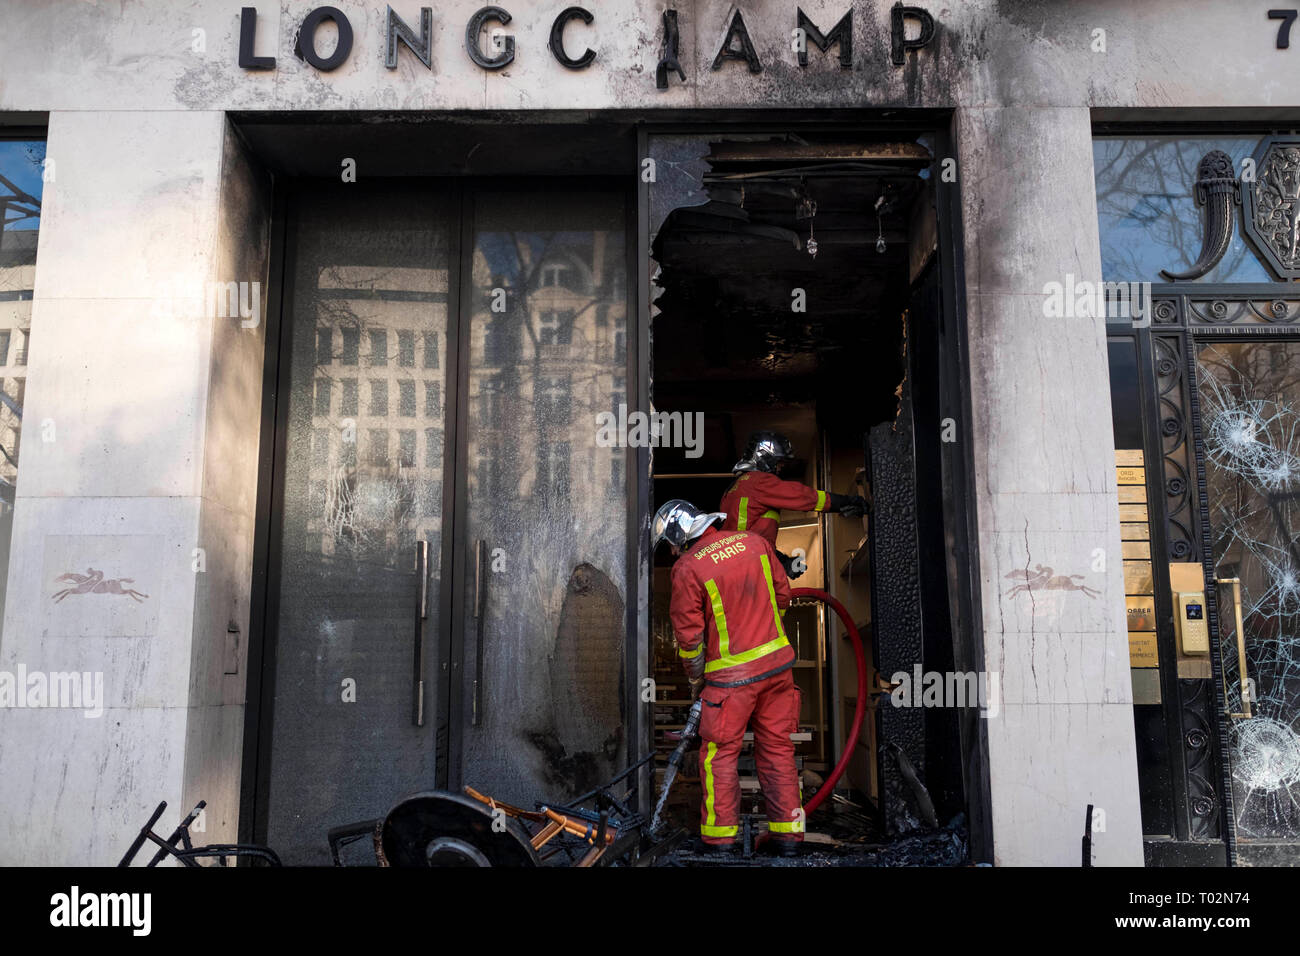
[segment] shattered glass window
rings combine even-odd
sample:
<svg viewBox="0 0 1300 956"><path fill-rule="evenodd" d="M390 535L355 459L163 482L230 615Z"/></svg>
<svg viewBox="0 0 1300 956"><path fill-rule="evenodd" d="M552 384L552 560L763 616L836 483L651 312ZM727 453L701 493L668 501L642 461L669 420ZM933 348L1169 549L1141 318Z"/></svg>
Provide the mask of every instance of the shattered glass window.
<svg viewBox="0 0 1300 956"><path fill-rule="evenodd" d="M1245 661L1239 661L1232 587L1219 586L1219 633L1228 709L1241 712L1244 695L1251 702L1252 718L1229 720L1231 770L1238 839L1296 839L1300 834L1300 341L1261 341L1205 344L1199 350L1198 380L1215 574L1219 578L1240 578Z"/></svg>
<svg viewBox="0 0 1300 956"><path fill-rule="evenodd" d="M1096 190L1102 258L1102 278L1108 281L1166 282L1159 270L1181 271L1187 269L1199 256L1204 231L1202 208L1195 203L1194 192L1198 162L1211 149L1227 152L1240 176L1242 159L1251 156L1259 144L1260 136L1220 137L1127 136L1095 138L1093 143ZM1241 235L1239 226L1223 259L1197 282L1270 282L1274 280ZM1234 206L1234 213L1240 220L1239 207Z"/></svg>

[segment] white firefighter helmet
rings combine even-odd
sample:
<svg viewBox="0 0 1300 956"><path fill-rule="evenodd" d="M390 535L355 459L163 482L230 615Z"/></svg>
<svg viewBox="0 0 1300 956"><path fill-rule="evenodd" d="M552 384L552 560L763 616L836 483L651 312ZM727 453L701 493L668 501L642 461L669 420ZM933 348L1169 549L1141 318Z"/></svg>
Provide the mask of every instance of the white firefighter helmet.
<svg viewBox="0 0 1300 956"><path fill-rule="evenodd" d="M726 519L726 513L704 513L687 501L680 499L673 499L660 506L655 515L652 524L652 550L657 547L661 541L666 540L672 545L680 548L701 535L706 530L715 523Z"/></svg>
<svg viewBox="0 0 1300 956"><path fill-rule="evenodd" d="M793 447L786 437L777 432L764 430L753 433L749 439L743 457L733 467L733 473L756 471L773 473L777 472L781 463L793 459Z"/></svg>

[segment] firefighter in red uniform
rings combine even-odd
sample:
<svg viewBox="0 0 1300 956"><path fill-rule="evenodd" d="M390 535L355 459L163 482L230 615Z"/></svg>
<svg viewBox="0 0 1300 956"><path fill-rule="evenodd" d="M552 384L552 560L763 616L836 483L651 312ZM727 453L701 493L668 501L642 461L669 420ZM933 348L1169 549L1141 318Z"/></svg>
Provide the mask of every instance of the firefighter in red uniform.
<svg viewBox="0 0 1300 956"><path fill-rule="evenodd" d="M787 438L773 431L759 431L750 436L743 458L733 466L733 472L739 476L722 497L720 508L726 515L723 531L748 531L762 536L775 548L781 509L818 512L833 510L846 517L859 517L866 512L867 503L863 497L842 495L813 489L798 482L782 480L779 473L784 463L793 458L792 446ZM776 552L788 576L797 578L803 569L794 569L792 558Z"/></svg>
<svg viewBox="0 0 1300 956"><path fill-rule="evenodd" d="M717 529L727 515L702 512L683 500L671 500L658 509L653 524L653 546L666 539L679 557L672 569L670 615L681 659L691 684L692 699L703 698L700 720L701 838L713 851L725 851L736 846L739 828L740 792L737 762L747 725L753 729L757 772L766 805L770 837L781 854L795 856L804 831L800 789L791 734L797 732L801 698L791 673L796 656L784 633L782 616L790 601L790 587L773 547L760 535Z"/></svg>

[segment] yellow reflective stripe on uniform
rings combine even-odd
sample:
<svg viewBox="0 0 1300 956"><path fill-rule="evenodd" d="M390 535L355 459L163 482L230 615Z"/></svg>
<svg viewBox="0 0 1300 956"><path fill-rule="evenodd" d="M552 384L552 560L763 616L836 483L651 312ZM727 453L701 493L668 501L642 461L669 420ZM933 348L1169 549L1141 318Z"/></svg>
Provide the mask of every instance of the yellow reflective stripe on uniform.
<svg viewBox="0 0 1300 956"><path fill-rule="evenodd" d="M816 493L818 494L815 510L822 511L825 509L826 501L826 492L820 490Z"/></svg>
<svg viewBox="0 0 1300 956"><path fill-rule="evenodd" d="M692 659L698 657L704 650L704 644L703 642L693 650L687 650L679 646L678 651L679 657L686 659Z"/></svg>
<svg viewBox="0 0 1300 956"><path fill-rule="evenodd" d="M779 521L780 515L779 511L770 509L762 514L762 518L769 519L775 521Z"/></svg>
<svg viewBox="0 0 1300 956"><path fill-rule="evenodd" d="M741 497L738 509L737 530L741 531L745 531L747 526L747 519L748 497Z"/></svg>
<svg viewBox="0 0 1300 956"><path fill-rule="evenodd" d="M752 661L789 646L781 621L781 612L777 604L770 563L767 554L760 557L773 609L776 626L779 637L757 647L733 655L729 655L729 638L723 604L715 582L711 579L705 582L719 636L719 658L705 664L705 674Z"/></svg>
<svg viewBox="0 0 1300 956"><path fill-rule="evenodd" d="M740 664L747 663L789 646L788 641L783 634L782 636L757 647L726 658L722 658L706 663L705 674Z"/></svg>
<svg viewBox="0 0 1300 956"><path fill-rule="evenodd" d="M727 658L729 649L729 638L724 610L720 594L714 580L710 579L705 584L710 600L719 638L719 653L721 658ZM710 664L705 666L707 671L714 665Z"/></svg>
<svg viewBox="0 0 1300 956"><path fill-rule="evenodd" d="M766 554L760 555L765 578L774 615L777 631L784 642L785 636L782 623L782 614L777 601L769 558Z"/></svg>
<svg viewBox="0 0 1300 956"><path fill-rule="evenodd" d="M786 833L799 833L804 832L804 825L802 820L794 820L796 821L784 822L775 821L769 822L768 827L771 832Z"/></svg>
<svg viewBox="0 0 1300 956"><path fill-rule="evenodd" d="M702 836L711 837L732 837L737 835L739 830L738 825L724 826L715 826L701 825L700 831Z"/></svg>
<svg viewBox="0 0 1300 956"><path fill-rule="evenodd" d="M706 758L704 763L705 777L704 781L706 816L705 824L702 828L702 832L713 825L715 820L714 804L715 800L712 761L717 749L716 742L710 741L707 744ZM705 835L725 835L723 834L709 834Z"/></svg>

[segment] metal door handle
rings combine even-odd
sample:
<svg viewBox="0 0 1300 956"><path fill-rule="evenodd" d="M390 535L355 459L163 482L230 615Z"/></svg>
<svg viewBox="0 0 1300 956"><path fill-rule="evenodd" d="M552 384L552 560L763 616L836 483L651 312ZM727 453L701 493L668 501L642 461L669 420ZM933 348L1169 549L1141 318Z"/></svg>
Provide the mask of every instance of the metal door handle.
<svg viewBox="0 0 1300 956"><path fill-rule="evenodd" d="M1240 677L1242 712L1226 711L1226 715L1235 719L1253 719L1251 695L1249 689L1243 620L1241 606L1241 584L1239 576L1231 578L1214 578L1215 585L1232 584L1235 616L1238 661ZM1224 684L1224 698L1226 707L1227 695L1226 676L1221 674Z"/></svg>
<svg viewBox="0 0 1300 956"><path fill-rule="evenodd" d="M424 726L425 670L425 624L428 614L428 576L429 542L424 540L416 541L416 574L417 578L414 641L413 692L414 697L412 718L415 726Z"/></svg>
<svg viewBox="0 0 1300 956"><path fill-rule="evenodd" d="M476 539L474 547L475 570L474 575L474 616L476 632L475 649L475 674L473 683L471 724L475 727L481 723L482 711L484 644L486 609L486 574L484 566L485 542L481 539Z"/></svg>

